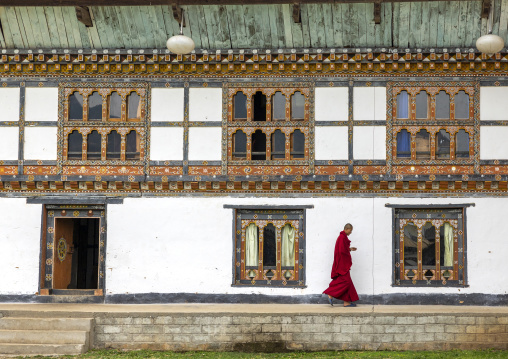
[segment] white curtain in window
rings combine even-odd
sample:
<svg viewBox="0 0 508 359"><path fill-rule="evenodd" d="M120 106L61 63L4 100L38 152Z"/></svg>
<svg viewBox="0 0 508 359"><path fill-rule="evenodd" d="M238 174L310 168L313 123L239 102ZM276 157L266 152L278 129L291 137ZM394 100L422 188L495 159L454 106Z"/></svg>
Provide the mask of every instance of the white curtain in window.
<svg viewBox="0 0 508 359"><path fill-rule="evenodd" d="M443 265L446 266L452 266L453 264L453 228L449 223L445 223L444 226L444 238L445 244L444 261Z"/></svg>
<svg viewBox="0 0 508 359"><path fill-rule="evenodd" d="M253 222L247 226L246 231L246 266L258 266L258 228Z"/></svg>
<svg viewBox="0 0 508 359"><path fill-rule="evenodd" d="M295 239L295 230L290 224L286 224L282 229L282 263L281 261L282 266L294 266L295 256L295 247L294 243Z"/></svg>

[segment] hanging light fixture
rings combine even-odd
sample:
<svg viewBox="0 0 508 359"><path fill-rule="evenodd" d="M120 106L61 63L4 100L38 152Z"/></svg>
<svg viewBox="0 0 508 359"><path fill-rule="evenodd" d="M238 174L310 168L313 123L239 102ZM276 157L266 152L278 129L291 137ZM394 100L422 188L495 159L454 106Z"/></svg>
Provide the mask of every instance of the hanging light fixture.
<svg viewBox="0 0 508 359"><path fill-rule="evenodd" d="M477 39L476 46L480 52L491 55L500 51L504 48L504 39L497 35L492 34L493 22L493 7L491 4L488 20L488 34L484 35Z"/></svg>
<svg viewBox="0 0 508 359"><path fill-rule="evenodd" d="M190 37L183 35L183 24L184 20L183 13L183 8L181 11L180 34L170 37L167 41L167 48L172 52L178 55L188 54L195 49L195 43Z"/></svg>

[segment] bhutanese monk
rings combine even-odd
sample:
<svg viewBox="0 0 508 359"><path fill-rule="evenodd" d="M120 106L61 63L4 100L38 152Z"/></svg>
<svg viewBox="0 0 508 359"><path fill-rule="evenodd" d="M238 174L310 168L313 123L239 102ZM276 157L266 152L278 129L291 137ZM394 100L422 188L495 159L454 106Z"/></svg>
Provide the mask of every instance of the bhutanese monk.
<svg viewBox="0 0 508 359"><path fill-rule="evenodd" d="M356 247L350 247L351 241L347 238L352 232L353 226L349 223L344 226L344 230L340 234L336 242L334 254L334 260L331 275L332 280L324 293L328 295L329 302L333 307L333 297L344 301L344 307L354 307L357 305L352 302L359 300L359 298L351 278L350 275L350 269L352 265L352 260L350 251L356 251Z"/></svg>

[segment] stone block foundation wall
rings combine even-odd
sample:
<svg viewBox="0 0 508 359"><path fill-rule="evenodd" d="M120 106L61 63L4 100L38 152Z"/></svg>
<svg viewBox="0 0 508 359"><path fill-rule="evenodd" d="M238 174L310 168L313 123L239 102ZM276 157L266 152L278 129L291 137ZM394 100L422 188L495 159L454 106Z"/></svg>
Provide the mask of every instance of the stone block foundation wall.
<svg viewBox="0 0 508 359"><path fill-rule="evenodd" d="M95 348L172 350L275 351L302 350L308 351L329 350L436 350L459 349L508 349L508 315L504 313L422 313L412 314L396 312L392 313L358 312L341 308L329 313L173 313L95 313Z"/></svg>

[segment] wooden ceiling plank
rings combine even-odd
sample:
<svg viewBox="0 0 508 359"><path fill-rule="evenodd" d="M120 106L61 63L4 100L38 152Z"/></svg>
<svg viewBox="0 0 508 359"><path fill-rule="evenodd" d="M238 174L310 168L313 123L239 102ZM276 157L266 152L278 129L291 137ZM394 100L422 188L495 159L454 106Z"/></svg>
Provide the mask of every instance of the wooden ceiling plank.
<svg viewBox="0 0 508 359"><path fill-rule="evenodd" d="M229 25L229 21L227 15L226 7L222 5L218 5L216 9L217 9L216 15L218 20L219 28L219 34L222 34L221 39L221 49L228 49L232 48L230 30Z"/></svg>
<svg viewBox="0 0 508 359"><path fill-rule="evenodd" d="M479 36L479 30L481 22L480 12L481 12L479 5L481 6L480 2L470 1L468 6L469 10L466 20L466 33L465 40L468 47L475 46L475 42Z"/></svg>
<svg viewBox="0 0 508 359"><path fill-rule="evenodd" d="M169 5L161 5L162 13L165 29L166 34L168 38L174 35L175 34L175 30L173 26L174 20L172 17L172 13L171 9Z"/></svg>
<svg viewBox="0 0 508 359"><path fill-rule="evenodd" d="M196 49L200 49L203 48L201 38L199 27L199 15L197 7L186 7L186 21L188 21L188 30L191 35L191 38L194 40Z"/></svg>
<svg viewBox="0 0 508 359"><path fill-rule="evenodd" d="M329 48L331 48L335 47L334 37L333 18L333 5L331 4L322 4L323 14L324 28L325 42L325 46Z"/></svg>
<svg viewBox="0 0 508 359"><path fill-rule="evenodd" d="M80 39L83 49L87 49L92 47L92 42L89 31L87 30L91 27L88 27L77 19L76 17L74 20L75 27L76 29L74 37L78 36Z"/></svg>
<svg viewBox="0 0 508 359"><path fill-rule="evenodd" d="M458 44L460 46L458 33L459 34L460 29L459 27L460 23L460 2L453 2L449 4L450 8L450 17L448 21L451 23L451 33L447 33L448 42L447 46L453 46Z"/></svg>
<svg viewBox="0 0 508 359"><path fill-rule="evenodd" d="M18 23L18 20L15 9L12 7L4 7L7 17L8 21L8 25L10 28L15 48L23 48L28 45L25 43L26 39L24 39L25 34L23 29L23 36L22 33L21 28L23 25Z"/></svg>
<svg viewBox="0 0 508 359"><path fill-rule="evenodd" d="M375 47L378 42L376 40L376 27L380 25L375 23L374 12L374 8L375 4L371 3L366 3L368 4L364 4L365 8L365 17L364 21L366 26L367 33L365 46L370 47ZM381 15L379 14L379 15L381 19Z"/></svg>
<svg viewBox="0 0 508 359"><path fill-rule="evenodd" d="M241 40L240 40L242 36L241 31L241 25L242 21L238 15L238 8L237 10L238 5L227 6L226 8L229 25L230 35L231 40L232 48L240 48L244 46L239 46Z"/></svg>
<svg viewBox="0 0 508 359"><path fill-rule="evenodd" d="M204 5L203 8L203 12L205 16L205 20L207 28L206 32L207 32L208 36L209 48L212 49L218 49L217 43L221 41L220 40L216 40L217 32L217 25L215 22L215 18L212 14L213 9L210 7L213 5Z"/></svg>
<svg viewBox="0 0 508 359"><path fill-rule="evenodd" d="M256 20L254 16L255 14L255 8L251 5L244 5L243 8L244 12L244 16L245 28L249 42L250 46L249 47L255 49L261 47L261 43L262 43L261 39L260 24Z"/></svg>
<svg viewBox="0 0 508 359"><path fill-rule="evenodd" d="M142 23L142 27L139 29L143 32L144 42L145 45L141 45L142 47L151 48L155 47L155 40L153 34L155 29L153 29L152 22L150 18L149 7L147 6L141 6L137 9L139 9L138 15L141 19ZM177 23L173 18L173 23Z"/></svg>
<svg viewBox="0 0 508 359"><path fill-rule="evenodd" d="M439 4L436 2L434 2L429 4L428 29L428 47L436 47L437 45L437 31L438 27L439 9Z"/></svg>
<svg viewBox="0 0 508 359"><path fill-rule="evenodd" d="M361 46L360 41L360 37L359 20L364 22L364 19L358 16L358 10L357 5L359 4L349 4L350 28L350 39L349 46L354 47L359 47Z"/></svg>
<svg viewBox="0 0 508 359"><path fill-rule="evenodd" d="M28 8L20 7L16 7L15 9L18 20L18 24L23 28L26 41L28 47L32 48L39 47L40 49L41 45L36 41L32 28L32 25L30 17L28 13Z"/></svg>
<svg viewBox="0 0 508 359"><path fill-rule="evenodd" d="M281 11L284 29L284 40L287 48L292 48L294 47L292 30L292 23L294 23L294 21L292 17L292 7L296 5L284 4L282 5L281 6Z"/></svg>
<svg viewBox="0 0 508 359"><path fill-rule="evenodd" d="M270 48L274 48L274 45L272 41L270 26L269 8L267 7L263 7L260 9L262 10L255 13L255 18L260 22L261 26L261 30L262 44L268 44L262 47Z"/></svg>
<svg viewBox="0 0 508 359"><path fill-rule="evenodd" d="M392 26L393 22L392 18L393 14L393 4L389 3L382 5L382 10L384 10L384 12L381 25L383 29L383 42L382 42L384 47L392 47Z"/></svg>
<svg viewBox="0 0 508 359"><path fill-rule="evenodd" d="M366 47L368 43L368 18L373 16L371 11L368 15L367 12L367 4L363 3L354 5L357 7L357 17L359 34L358 43L359 47Z"/></svg>
<svg viewBox="0 0 508 359"><path fill-rule="evenodd" d="M268 11L271 36L272 44L273 48L285 48L284 39L284 28L283 23L279 17L282 12L281 5L277 4L271 7L273 8L269 11Z"/></svg>
<svg viewBox="0 0 508 359"><path fill-rule="evenodd" d="M303 43L303 47L311 47L311 41L309 23L309 9L308 5L301 5L301 13L302 17L301 20Z"/></svg>
<svg viewBox="0 0 508 359"><path fill-rule="evenodd" d="M5 47L10 48L11 48L15 47L14 42L10 28L6 12L4 7L0 7L0 21L2 25L3 35L4 40L5 44Z"/></svg>
<svg viewBox="0 0 508 359"><path fill-rule="evenodd" d="M63 16L62 9L62 7L54 7L53 10L57 27L57 33L59 37L60 41L60 48L68 48L72 47L71 43L69 41L69 37L68 39L67 34L65 26L65 20Z"/></svg>
<svg viewBox="0 0 508 359"><path fill-rule="evenodd" d="M344 4L332 4L332 13L333 35L333 40L336 47L343 47L343 38L342 34L343 30L342 16Z"/></svg>
<svg viewBox="0 0 508 359"><path fill-rule="evenodd" d="M499 36L503 38L506 42L508 27L508 0L502 0L501 3L500 17L499 32Z"/></svg>
<svg viewBox="0 0 508 359"><path fill-rule="evenodd" d="M31 30L31 26L29 22L29 20L27 20L27 25L28 25L25 29L25 25L23 20L23 16L19 7L15 7L14 10L18 25L20 35L24 44L24 47L30 47L34 45L34 42L33 35L30 30Z"/></svg>
<svg viewBox="0 0 508 359"><path fill-rule="evenodd" d="M419 47L429 47L430 30L429 26L430 22L430 3L422 3L421 23Z"/></svg>
<svg viewBox="0 0 508 359"><path fill-rule="evenodd" d="M116 11L115 12L115 7L106 7L104 10L107 17L107 22L111 31L113 35L114 41L114 48L125 48L127 44L124 44L124 39L122 35L123 32L120 26L120 20L118 19L118 15Z"/></svg>
<svg viewBox="0 0 508 359"><path fill-rule="evenodd" d="M395 3L393 4L392 5L392 30L393 32L391 36L392 40L393 47L399 47L399 29L400 7L400 3Z"/></svg>
<svg viewBox="0 0 508 359"><path fill-rule="evenodd" d="M45 13L43 7L35 7L33 8L38 19L40 33L43 40L43 45L41 45L45 48L51 48L52 44L51 40L51 36L49 30Z"/></svg>
<svg viewBox="0 0 508 359"><path fill-rule="evenodd" d="M117 17L119 21L120 31L125 48L129 49L132 48L139 48L141 45L138 38L138 33L135 29L133 18L130 9L130 7L126 6L119 7L114 7ZM162 17L162 10L161 15Z"/></svg>
<svg viewBox="0 0 508 359"><path fill-rule="evenodd" d="M326 47L326 40L324 30L324 21L323 12L321 4L308 4L307 9L309 29L310 38L311 42L311 47L316 48L322 48Z"/></svg>
<svg viewBox="0 0 508 359"><path fill-rule="evenodd" d="M498 1L493 1L494 10L493 11L493 34L497 34L499 33L499 29L501 13L501 0L496 0Z"/></svg>
<svg viewBox="0 0 508 359"><path fill-rule="evenodd" d="M202 48L206 49L210 49L208 34L208 27L206 21L205 12L204 14L203 6L197 6L196 8L199 21L198 22L199 28L199 32L201 35L201 43ZM243 7L242 10L243 12ZM243 17L242 20L243 22Z"/></svg>
<svg viewBox="0 0 508 359"><path fill-rule="evenodd" d="M73 48L83 48L83 43L82 45L81 37L77 23L79 21L76 16L75 8L69 7L63 7L62 12L65 18L66 31L69 39L71 39L74 44Z"/></svg>
<svg viewBox="0 0 508 359"><path fill-rule="evenodd" d="M58 31L58 28L55 17L53 7L44 7L43 10L47 25L48 29L48 31L51 35L49 38L51 44L48 48L59 48L61 47L61 43Z"/></svg>
<svg viewBox="0 0 508 359"><path fill-rule="evenodd" d="M93 17L94 27L88 28L91 29L95 28L100 43L102 48L106 49L112 47L111 44L112 40L110 40L110 34L108 33L108 29L105 23L104 16L102 12L102 8L97 6L88 7Z"/></svg>
<svg viewBox="0 0 508 359"><path fill-rule="evenodd" d="M453 20L457 21L457 17L453 16L454 15L452 11L451 3L444 4L446 9L445 12L445 20L444 27L443 42L441 46L445 47L450 45L450 37L454 36L451 32L453 31L453 27L454 23L450 20L453 18L456 18Z"/></svg>
<svg viewBox="0 0 508 359"><path fill-rule="evenodd" d="M444 45L445 26L447 11L447 7L445 2L439 2L438 11L437 37L436 44L437 47L443 47Z"/></svg>
<svg viewBox="0 0 508 359"><path fill-rule="evenodd" d="M420 31L422 24L422 10L421 3L411 3L407 5L410 7L409 20L409 47L414 48L419 46L420 40Z"/></svg>
<svg viewBox="0 0 508 359"><path fill-rule="evenodd" d="M147 13L149 17L152 30L152 34L154 45L154 47L161 48L165 47L166 42L168 38L166 36L165 31L161 31L165 25L163 18L160 24L158 18L158 13L160 14L161 7L147 6ZM184 32L188 37L190 34L189 27L187 22L184 28Z"/></svg>
<svg viewBox="0 0 508 359"><path fill-rule="evenodd" d="M166 31L166 27L163 12L162 6L154 6L156 7L151 7L153 11L152 12L152 17L153 15L157 24L156 43L157 48L166 48L166 43L169 37ZM191 32L191 25L189 19L189 11L185 11L184 14L186 26L184 29L184 34L194 39L195 43L200 42L199 36L195 39Z"/></svg>
<svg viewBox="0 0 508 359"><path fill-rule="evenodd" d="M407 48L409 45L409 34L411 31L409 26L410 22L410 3L401 3L400 6L399 29L399 47Z"/></svg>
<svg viewBox="0 0 508 359"><path fill-rule="evenodd" d="M94 25L95 26L86 28L91 44L92 48L96 48L96 49L100 48L105 47L102 43L101 40L96 19L96 9L90 6L89 11Z"/></svg>
<svg viewBox="0 0 508 359"><path fill-rule="evenodd" d="M386 26L386 21L384 12L386 6L391 6L391 4L379 4L380 8L379 21L379 23L374 25L375 37L375 46L380 43L380 46L385 47L384 40L384 30Z"/></svg>
<svg viewBox="0 0 508 359"><path fill-rule="evenodd" d="M467 17L469 10L469 1L465 1L461 3L459 3L459 20L457 36L459 46L471 46L467 43L466 38L466 32L468 32L471 25L471 24L467 22Z"/></svg>

